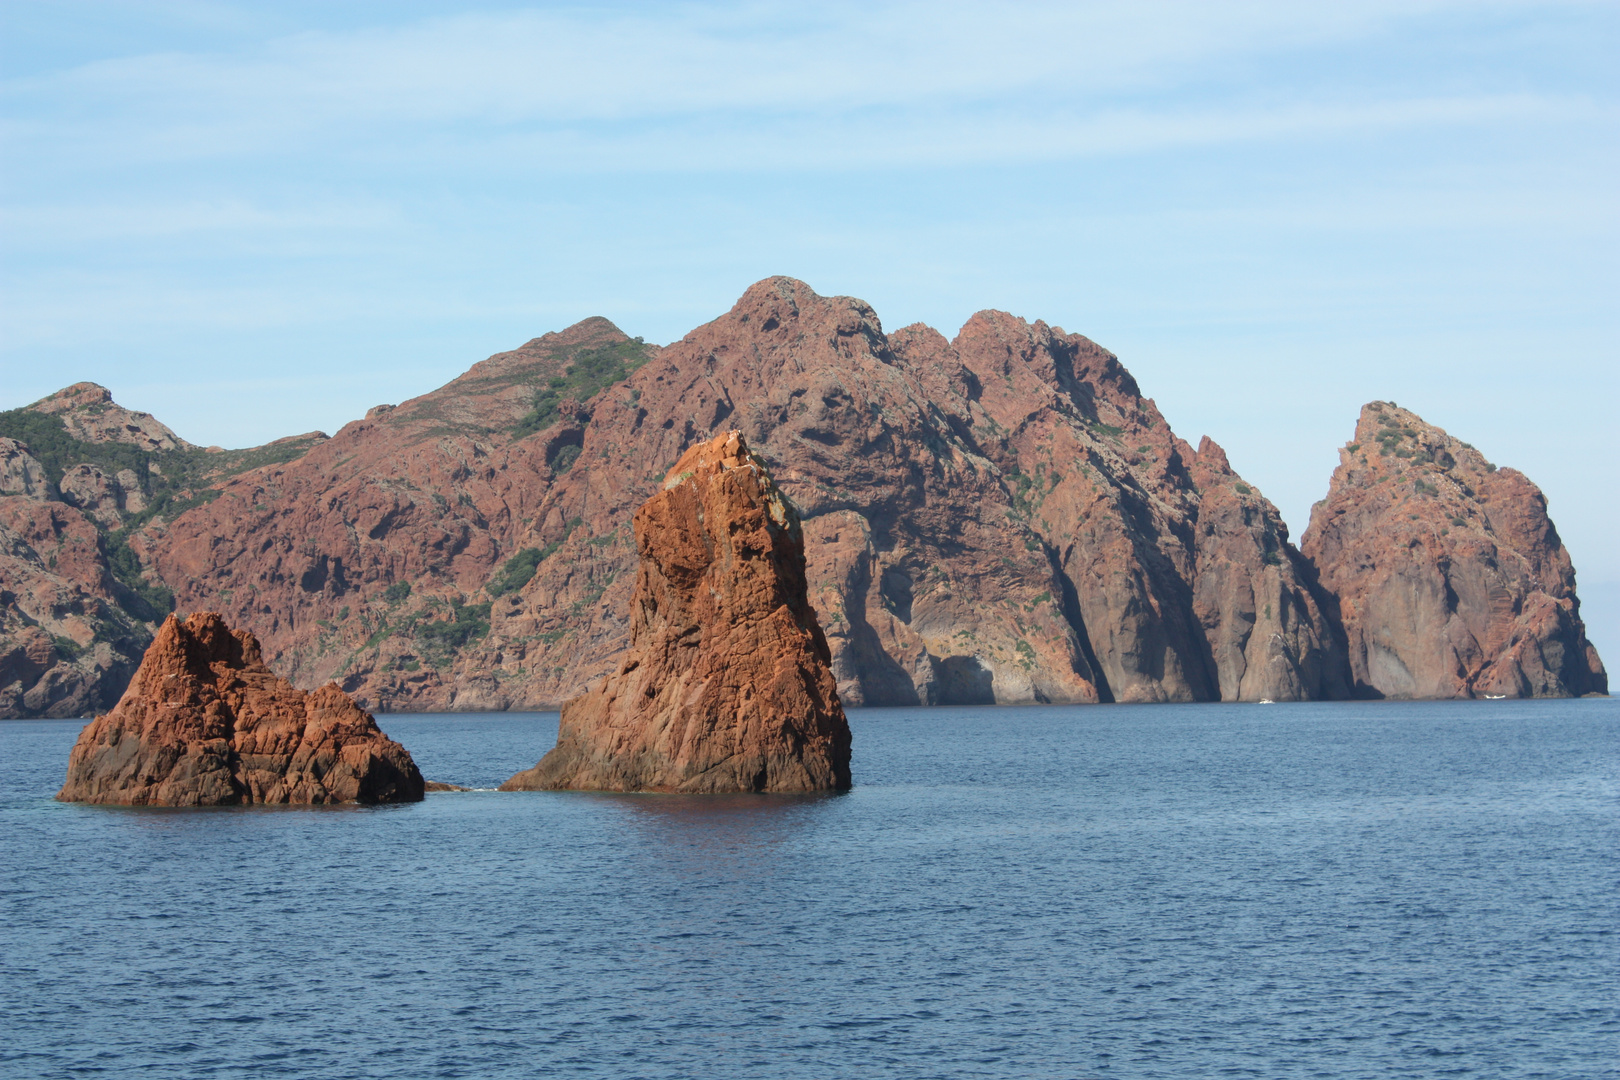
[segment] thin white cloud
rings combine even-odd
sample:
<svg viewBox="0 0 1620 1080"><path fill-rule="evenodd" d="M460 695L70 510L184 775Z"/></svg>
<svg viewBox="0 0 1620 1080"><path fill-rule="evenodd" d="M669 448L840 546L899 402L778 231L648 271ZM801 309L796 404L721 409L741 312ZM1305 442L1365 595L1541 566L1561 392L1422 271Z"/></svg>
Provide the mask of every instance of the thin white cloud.
<svg viewBox="0 0 1620 1080"><path fill-rule="evenodd" d="M306 231L326 234L399 227L402 218L396 208L376 202L322 200L321 205L271 206L241 198L177 201L159 198L148 201L105 202L72 204L40 203L0 208L0 227L13 251L46 246L56 248L77 243L221 233L239 236L269 235L280 236Z"/></svg>
<svg viewBox="0 0 1620 1080"><path fill-rule="evenodd" d="M0 86L10 116L2 136L14 148L128 156L131 161L264 155L303 147L398 142L414 131L427 141L452 128L460 142L536 135L566 159L571 140L586 154L609 142L640 150L642 129L700 136L700 150L715 147L702 128L754 131L765 146L775 131L859 129L867 115L898 130L888 157L908 146L924 160L956 160L930 116L965 109L1027 118L966 131L960 141L976 160L1023 141L1126 150L1172 141L1249 138L1262 126L1284 134L1310 127L1277 110L1265 121L1254 114L1133 122L1129 102L1195 86L1217 66L1357 39L1460 4L1372 2L1314 5L1262 2L1219 4L1145 0L1135 4L1087 3L997 5L837 5L805 10L774 5L685 5L634 12L578 10L460 16L361 32L299 34L230 54L172 53L105 61ZM1471 105L1372 105L1427 112L1428 123L1455 119Z"/></svg>

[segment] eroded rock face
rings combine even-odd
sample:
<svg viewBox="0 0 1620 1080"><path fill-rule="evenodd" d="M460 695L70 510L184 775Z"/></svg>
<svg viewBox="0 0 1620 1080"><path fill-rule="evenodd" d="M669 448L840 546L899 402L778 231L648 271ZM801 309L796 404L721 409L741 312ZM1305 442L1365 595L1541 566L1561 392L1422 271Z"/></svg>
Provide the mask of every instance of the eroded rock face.
<svg viewBox="0 0 1620 1080"><path fill-rule="evenodd" d="M1544 495L1521 472L1492 465L1475 449L1391 403L1373 402L1362 409L1353 441L1344 448L1326 500L1316 506L1301 549L1319 570L1322 585L1336 595L1357 692L1367 695L1399 698L1556 697L1607 692L1607 676L1581 622L1572 564L1547 513Z"/></svg>
<svg viewBox="0 0 1620 1080"><path fill-rule="evenodd" d="M1315 572L1288 540L1288 530L1276 508L1230 469L1224 450L1205 436L1189 469L1200 495L1195 541L1192 606L1211 650L1221 700L1319 700L1348 698L1350 685L1341 630L1324 609L1332 605L1313 585Z"/></svg>
<svg viewBox="0 0 1620 1080"><path fill-rule="evenodd" d="M84 463L67 469L58 485L62 501L82 511L106 529L119 528L126 512L137 512L146 505L134 473L127 468L109 477L93 464Z"/></svg>
<svg viewBox="0 0 1620 1080"><path fill-rule="evenodd" d="M803 539L798 516L738 432L732 431L690 448L667 474L663 489L636 512L633 523L639 557L628 650L620 666L598 686L564 705L557 745L535 768L515 775L502 790L558 789L679 792L805 792L849 787L850 734L833 678L827 644L807 599Z"/></svg>
<svg viewBox="0 0 1620 1080"><path fill-rule="evenodd" d="M0 494L0 716L77 717L108 709L118 700L152 638L151 627L124 611L94 522L64 502L47 500L47 489L36 485L30 494Z"/></svg>
<svg viewBox="0 0 1620 1080"><path fill-rule="evenodd" d="M231 631L216 613L197 613L182 622L172 614L164 622L119 704L85 728L73 750L59 800L111 804L166 806L415 802L423 798L424 782L409 754L379 731L373 718L332 684L308 693L297 689L264 666L257 640L249 632Z"/></svg>
<svg viewBox="0 0 1620 1080"><path fill-rule="evenodd" d="M23 495L44 499L48 490L45 470L31 454L25 444L11 438L0 438L0 495Z"/></svg>

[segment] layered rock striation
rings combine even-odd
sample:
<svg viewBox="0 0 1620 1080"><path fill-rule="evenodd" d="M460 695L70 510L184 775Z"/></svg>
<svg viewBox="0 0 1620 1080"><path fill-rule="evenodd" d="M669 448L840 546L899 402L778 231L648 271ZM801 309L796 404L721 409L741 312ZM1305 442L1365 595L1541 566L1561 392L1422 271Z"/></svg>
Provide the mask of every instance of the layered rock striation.
<svg viewBox="0 0 1620 1080"><path fill-rule="evenodd" d="M502 790L569 789L665 792L803 792L847 788L850 784L850 734L833 677L826 640L807 598L803 536L798 515L739 432L731 431L688 449L670 470L662 490L637 511L632 521L640 560L632 599L630 644L622 662L602 683L563 706L557 745L534 767L509 779Z"/></svg>
<svg viewBox="0 0 1620 1080"><path fill-rule="evenodd" d="M1362 409L1353 440L1343 448L1326 500L1316 506L1301 549L1319 572L1322 586L1334 597L1347 639L1349 664L1358 694L1393 698L1554 697L1607 693L1607 675L1594 647L1586 640L1571 561L1547 513L1545 496L1522 473L1490 464L1477 450L1393 403L1373 402Z"/></svg>
<svg viewBox="0 0 1620 1080"><path fill-rule="evenodd" d="M230 630L216 613L198 613L184 621L168 616L118 705L86 726L71 752L66 781L57 798L62 801L149 806L209 806L253 804L391 803L422 800L425 784L409 754L379 730L373 718L333 685L305 693L270 671L262 661L259 644L251 633Z"/></svg>

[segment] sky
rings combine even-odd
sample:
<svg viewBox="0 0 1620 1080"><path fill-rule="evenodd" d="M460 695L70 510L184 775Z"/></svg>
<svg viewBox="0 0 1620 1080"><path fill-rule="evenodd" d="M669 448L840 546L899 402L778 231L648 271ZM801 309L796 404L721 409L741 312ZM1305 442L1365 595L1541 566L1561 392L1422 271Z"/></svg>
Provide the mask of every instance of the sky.
<svg viewBox="0 0 1620 1080"><path fill-rule="evenodd" d="M1537 481L1575 561L1591 636L1620 671L1620 491L1613 446L1620 308L1620 4L1342 0L1338 3L1250 2L518 4L0 0L0 409L21 406L74 381L95 380L196 443L242 446L343 423L441 385L483 357L595 314L661 344L726 311L751 282L778 273L872 303L888 329L922 320L951 335L975 310L997 308L1084 334L1117 353L1183 438L1210 434L1301 535L1365 401L1393 399Z"/></svg>

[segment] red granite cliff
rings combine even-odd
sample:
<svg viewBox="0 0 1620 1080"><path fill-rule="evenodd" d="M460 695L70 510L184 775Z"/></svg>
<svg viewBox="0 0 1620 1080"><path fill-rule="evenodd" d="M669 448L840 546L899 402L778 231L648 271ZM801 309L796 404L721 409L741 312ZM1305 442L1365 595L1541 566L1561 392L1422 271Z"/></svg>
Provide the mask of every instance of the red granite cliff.
<svg viewBox="0 0 1620 1080"><path fill-rule="evenodd" d="M1573 565L1547 513L1545 496L1522 473L1490 464L1478 450L1391 403L1373 402L1362 409L1353 440L1343 449L1326 500L1316 506L1301 548L1319 570L1322 586L1336 597L1356 689L1363 695L1401 698L1558 697L1607 692L1607 675L1580 618Z"/></svg>

